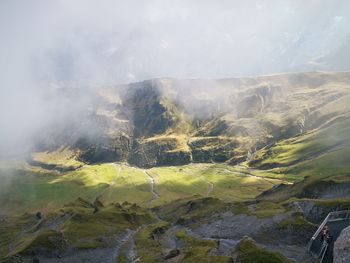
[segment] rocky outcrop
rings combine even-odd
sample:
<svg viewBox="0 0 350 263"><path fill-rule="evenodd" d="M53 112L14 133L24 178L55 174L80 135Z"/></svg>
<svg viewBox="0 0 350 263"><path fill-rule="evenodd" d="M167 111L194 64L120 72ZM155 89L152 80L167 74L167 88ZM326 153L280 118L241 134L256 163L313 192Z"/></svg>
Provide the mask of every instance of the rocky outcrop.
<svg viewBox="0 0 350 263"><path fill-rule="evenodd" d="M141 83L131 84L129 88L122 95L124 108L130 113L130 119L133 125L133 136L137 138L142 137L149 137L166 132L171 127L176 124L176 108L173 101L171 101L165 97L159 83L152 81L145 81Z"/></svg>
<svg viewBox="0 0 350 263"><path fill-rule="evenodd" d="M141 167L149 167L167 165L177 165L188 164L191 160L191 152L186 149L180 147L179 142L177 138L167 137L159 138L144 140L138 140L134 142L133 148L128 160L129 163Z"/></svg>
<svg viewBox="0 0 350 263"><path fill-rule="evenodd" d="M84 162L89 163L107 162L124 161L126 160L128 156L131 149L131 139L125 135L121 134L116 136L97 138L92 139L86 138L82 138L77 142L76 146L80 149L80 153L78 158Z"/></svg>
<svg viewBox="0 0 350 263"><path fill-rule="evenodd" d="M334 244L334 257L333 262L336 263L343 263L350 262L350 226L344 229L343 229L340 235Z"/></svg>
<svg viewBox="0 0 350 263"><path fill-rule="evenodd" d="M350 193L349 189L350 187L350 183L338 183L331 180L327 181L320 181L305 187L300 197L304 198L327 199L344 198L348 198L350 197Z"/></svg>
<svg viewBox="0 0 350 263"><path fill-rule="evenodd" d="M202 137L198 138L194 138L190 140L189 145L192 151L193 162L224 162L228 160L233 157L235 148L237 144L235 141L229 138L209 137Z"/></svg>

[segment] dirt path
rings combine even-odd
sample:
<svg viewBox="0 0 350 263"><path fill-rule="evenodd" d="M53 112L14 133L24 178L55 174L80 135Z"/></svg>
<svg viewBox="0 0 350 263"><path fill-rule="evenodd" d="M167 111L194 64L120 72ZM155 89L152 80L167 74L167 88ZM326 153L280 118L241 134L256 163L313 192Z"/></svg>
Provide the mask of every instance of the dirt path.
<svg viewBox="0 0 350 263"><path fill-rule="evenodd" d="M141 259L138 257L137 252L135 249L135 240L134 238L137 233L145 226L141 226L137 228L137 229L133 231L120 242L119 246L115 252L114 262L118 262L119 259L123 256L124 260L126 260L126 262L131 263L137 262Z"/></svg>
<svg viewBox="0 0 350 263"><path fill-rule="evenodd" d="M207 181L208 185L208 187L207 196L208 196L212 193L214 186L215 185L211 182Z"/></svg>
<svg viewBox="0 0 350 263"><path fill-rule="evenodd" d="M128 229L126 234L125 235L117 244L115 248L115 250L113 254L113 258L116 262L118 259L118 258L120 255L121 248L130 240L137 230L136 231L130 230Z"/></svg>
<svg viewBox="0 0 350 263"><path fill-rule="evenodd" d="M231 172L236 173L243 176L247 177L251 177L263 180L267 182L272 185L276 185L267 178L262 176L260 176L254 175L248 172L247 173L243 172L235 171L233 171ZM277 179L275 180L280 180L278 179Z"/></svg>
<svg viewBox="0 0 350 263"><path fill-rule="evenodd" d="M149 178L150 184L150 190L152 195L151 199L150 199L146 202L146 206L149 207L153 201L159 198L160 198L160 196L155 190L155 182L154 178L150 173L145 170L144 171L145 175Z"/></svg>
<svg viewBox="0 0 350 263"><path fill-rule="evenodd" d="M121 169L119 165L115 164L112 165L115 166L116 170L118 167L118 171L117 171L115 179L114 179L110 185L110 186L114 186L115 185L117 180L120 176Z"/></svg>
<svg viewBox="0 0 350 263"><path fill-rule="evenodd" d="M110 164L115 167L116 171L116 175L114 180L108 185L109 186L105 188L98 197L99 198L100 198L105 195L108 191L109 190L115 185L117 181L120 176L120 174L121 170L120 165L113 163L114 164Z"/></svg>
<svg viewBox="0 0 350 263"><path fill-rule="evenodd" d="M261 176L250 173L256 169L249 168L243 167L245 166L237 165L238 168L244 169L247 171L238 171L226 169L225 170L231 173L235 173L246 177L253 177L259 179L261 179L267 182L272 185L276 185L274 183L269 180L277 180L282 182L286 184L290 184L290 182L279 178L276 178Z"/></svg>
<svg viewBox="0 0 350 263"><path fill-rule="evenodd" d="M136 248L135 241L135 235L143 229L148 226L153 224L155 223L150 223L152 224L147 224L140 226L135 230L126 238L122 240L119 246L120 247L117 247L115 260L117 260L113 262L118 262L119 259L124 255L123 259L128 263L134 263L139 262L143 259L138 255ZM158 224L161 220L157 214L157 213L151 210L149 211L153 214L157 221ZM152 199L148 201L148 202L153 200ZM159 198L159 194L158 197L156 198Z"/></svg>
<svg viewBox="0 0 350 263"><path fill-rule="evenodd" d="M196 174L197 173L191 172L186 172L196 178L198 178L208 184L208 189L206 195L207 196L209 196L213 191L214 187L214 183L210 182L212 181L207 180L207 178L205 176ZM193 163L189 164L192 165L193 165Z"/></svg>

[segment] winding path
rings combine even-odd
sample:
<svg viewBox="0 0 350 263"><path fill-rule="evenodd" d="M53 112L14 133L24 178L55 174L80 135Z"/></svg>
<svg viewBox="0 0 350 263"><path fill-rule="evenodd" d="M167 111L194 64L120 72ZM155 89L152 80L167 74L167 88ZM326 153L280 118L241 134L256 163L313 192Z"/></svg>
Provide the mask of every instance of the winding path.
<svg viewBox="0 0 350 263"><path fill-rule="evenodd" d="M132 263L137 262L140 260L135 249L135 243L134 236L145 226L140 226L135 230L128 230L127 234L124 237L118 244L116 248L115 253L113 258L115 259L114 262L118 262L119 259L123 254L126 261Z"/></svg>
<svg viewBox="0 0 350 263"><path fill-rule="evenodd" d="M250 171L254 171L256 169L249 168L243 167L245 166L237 165L237 167L243 169L247 170L246 172L244 171L233 171L226 168L225 170L231 172L231 173L235 173L246 177L253 177L259 179L261 179L273 185L275 185L274 183L269 180L278 180L286 184L290 184L290 182L288 181L282 180L284 179L270 177L257 175L251 173Z"/></svg>
<svg viewBox="0 0 350 263"><path fill-rule="evenodd" d="M208 181L207 180L208 186L207 196L208 196L212 193L214 186L214 184L212 182Z"/></svg>
<svg viewBox="0 0 350 263"><path fill-rule="evenodd" d="M113 254L113 259L118 260L118 258L120 255L120 251L123 245L127 243L132 237L134 235L135 231L128 229L126 233L122 238L117 244L115 248L115 250Z"/></svg>
<svg viewBox="0 0 350 263"><path fill-rule="evenodd" d="M155 190L155 182L154 178L150 173L145 170L144 171L144 172L149 179L150 183L150 190L152 194L152 197L146 202L146 206L149 207L153 201L159 198L160 198L160 196Z"/></svg>
<svg viewBox="0 0 350 263"><path fill-rule="evenodd" d="M120 176L121 168L119 165L118 169L115 179L112 181L110 186L112 186L116 184L116 182ZM117 170L117 166L115 163L114 165Z"/></svg>
<svg viewBox="0 0 350 263"><path fill-rule="evenodd" d="M142 258L138 257L137 252L135 249L135 243L134 236L142 229L148 225L142 225L135 230L133 231L130 230L127 234L121 241L118 245L115 252L115 259L118 260L118 258L123 252L127 261L127 262L134 263L139 262ZM155 190L155 180L153 176L148 172L144 170L145 175L149 178L150 184L150 191L152 195L152 197L146 202L146 206L149 207L153 201L159 198L160 198L160 196ZM154 215L157 221L158 222L162 221L161 220L158 215L154 212L152 214Z"/></svg>

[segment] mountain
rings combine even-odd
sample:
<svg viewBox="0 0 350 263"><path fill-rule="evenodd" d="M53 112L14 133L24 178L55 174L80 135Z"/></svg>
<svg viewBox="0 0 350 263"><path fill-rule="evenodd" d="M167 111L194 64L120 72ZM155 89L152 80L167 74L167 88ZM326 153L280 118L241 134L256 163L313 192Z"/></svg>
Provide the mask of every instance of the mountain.
<svg viewBox="0 0 350 263"><path fill-rule="evenodd" d="M42 140L46 135L39 134L38 149L51 150L61 147L68 148L79 153L77 158L89 163L112 161L125 161L141 167L150 167L162 165L185 164L192 162L224 162L236 164L252 157L258 149L271 146L280 140L302 135L312 131L323 129L331 124L347 118L349 111L347 104L349 93L348 85L350 78L350 73L298 73L291 74L250 78L241 78L214 80L196 79L183 80L175 79L157 79L121 86L103 87L96 90L59 89L50 96L60 96L74 104L83 98L90 103L81 103L82 114L72 117L70 111L68 121L64 119L65 123L54 123L52 133L47 133L48 141Z"/></svg>
<svg viewBox="0 0 350 263"><path fill-rule="evenodd" d="M208 260L212 262L308 262L312 260L305 249L311 237L328 212L350 208L350 72L309 72L244 78L214 79L179 79L163 78L128 84L93 88L60 88L47 92L47 100L63 106L50 111L50 122L34 137L35 145L25 159L2 159L0 165L1 183L0 190L0 260L7 262L132 262L190 262Z"/></svg>

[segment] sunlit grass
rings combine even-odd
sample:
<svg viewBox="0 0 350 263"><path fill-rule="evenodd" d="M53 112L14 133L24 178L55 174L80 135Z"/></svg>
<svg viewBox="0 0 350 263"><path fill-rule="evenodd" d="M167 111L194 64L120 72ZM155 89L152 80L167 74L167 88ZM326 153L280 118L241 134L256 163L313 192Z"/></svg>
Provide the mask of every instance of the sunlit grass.
<svg viewBox="0 0 350 263"><path fill-rule="evenodd" d="M315 180L329 177L341 175L342 176L346 175L350 175L350 164L349 160L350 152L350 146L330 152L315 159L306 161L293 166L286 169L286 173L297 174L304 176L309 176L314 178Z"/></svg>
<svg viewBox="0 0 350 263"><path fill-rule="evenodd" d="M208 195L214 197L227 201L239 201L252 199L254 198L263 191L269 189L275 185L281 183L281 180L267 178L255 177L245 174L241 174L228 169L227 170L227 165L205 164L193 164L177 167L162 167L150 169L157 181L156 191L162 196L154 203L158 204L173 200L177 198L187 197L196 194L204 196Z"/></svg>
<svg viewBox="0 0 350 263"><path fill-rule="evenodd" d="M21 214L25 212L46 211L54 209L62 205L79 197L85 198L88 200L92 200L106 187L102 185L92 187L88 187L83 184L73 180L68 180L52 183L53 180L57 179L57 174L42 173L38 174L23 170L15 170L17 171L12 171L7 175L2 174L2 184L0 187L0 204L2 213L12 212Z"/></svg>
<svg viewBox="0 0 350 263"><path fill-rule="evenodd" d="M165 204L178 199L190 197L194 195L215 197L227 202L252 200L265 191L281 183L289 183L301 181L306 175L316 180L333 176L335 180L346 181L349 170L347 159L350 154L350 148L335 150L312 160L305 161L290 167L282 167L269 170L258 170L243 166L232 166L225 164L192 164L180 166L158 167L146 170L122 164L113 164L85 165L73 171L59 173L39 168L27 167L17 171L6 180L3 180L4 185L0 198L4 208L20 211L34 211L40 209L48 210L56 208L78 197L82 197L92 201L98 197L104 203L126 201L144 206L148 205L155 206ZM148 174L152 176L155 182L154 190L160 196L156 199L151 192L150 178ZM292 193L301 190L294 187Z"/></svg>
<svg viewBox="0 0 350 263"><path fill-rule="evenodd" d="M261 162L261 164L270 164L289 165L298 160L302 161L306 159L315 157L332 149L332 148L347 142L350 131L350 119L346 119L319 131L311 132L301 136L281 141L272 147L269 154L265 154L265 158Z"/></svg>
<svg viewBox="0 0 350 263"><path fill-rule="evenodd" d="M194 194L206 195L208 188L208 183L206 182L199 176L188 172L189 169L188 166L181 166L179 167L160 167L151 169L150 172L155 179L156 185L155 189L160 196L160 199L155 201L154 205L163 203L171 201L176 199L185 197L190 196Z"/></svg>
<svg viewBox="0 0 350 263"><path fill-rule="evenodd" d="M76 168L80 167L84 164L83 163L77 160L75 152L71 150L64 148L60 148L56 150L49 152L38 152L31 154L31 158L35 161L41 162L50 165L54 165L63 167L67 167Z"/></svg>
<svg viewBox="0 0 350 263"><path fill-rule="evenodd" d="M295 185L291 188L286 189L279 192L268 198L275 200L284 200L289 198L293 196L297 196L302 193L304 188L317 182L321 180L333 180L338 183L345 183L350 181L350 164L349 160L350 152L350 148L348 145L347 147L340 149L335 150L326 154L322 155L317 158L305 161L286 168L284 170L286 176L292 175L297 175L304 179L304 180Z"/></svg>
<svg viewBox="0 0 350 263"><path fill-rule="evenodd" d="M22 170L15 175L10 177L7 186L1 193L1 202L10 209L18 211L34 211L38 209L51 210L79 197L92 201L97 198L106 203L113 202L122 202L126 201L144 206L148 205L155 206L170 202L174 200L195 195L216 197L225 201L239 201L253 199L262 192L281 182L279 179L251 176L234 171L223 164L194 164L181 166L159 167L146 170L122 164L103 164L99 165L86 165L76 170L63 173L34 173L30 171ZM154 197L151 191L150 179L147 173L153 177L155 181L154 189L159 197L148 203Z"/></svg>
<svg viewBox="0 0 350 263"><path fill-rule="evenodd" d="M142 169L134 168L129 166L123 165L118 165L113 167L114 171L114 178L107 189L103 193L101 196L101 200L105 202L122 202L126 201L143 205L153 197L150 191L150 186L149 179L146 175Z"/></svg>
<svg viewBox="0 0 350 263"><path fill-rule="evenodd" d="M101 184L111 184L115 179L116 170L112 165L106 164L99 165L87 165L77 170L65 173L64 175L57 177L57 179L51 181L50 183L57 183L65 181L77 181L89 187L97 186Z"/></svg>

